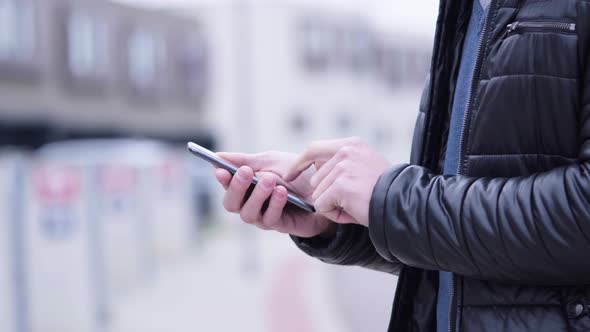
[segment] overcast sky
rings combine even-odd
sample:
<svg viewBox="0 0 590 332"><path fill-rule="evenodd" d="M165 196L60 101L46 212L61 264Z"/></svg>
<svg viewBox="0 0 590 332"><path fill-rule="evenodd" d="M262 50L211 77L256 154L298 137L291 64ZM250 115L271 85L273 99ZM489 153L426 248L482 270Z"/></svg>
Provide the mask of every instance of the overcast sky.
<svg viewBox="0 0 590 332"><path fill-rule="evenodd" d="M429 36L434 33L434 28L438 7L438 0L421 0L417 1L407 0L275 0L283 2L305 3L310 6L332 7L340 9L345 8L357 12L363 13L372 19L377 25L383 29L393 31L411 31L417 34ZM213 5L236 1L240 0L116 0L118 1L158 7L172 7L195 6L204 4ZM261 1L259 0L247 0L251 2ZM272 0L263 0L267 2L272 2Z"/></svg>

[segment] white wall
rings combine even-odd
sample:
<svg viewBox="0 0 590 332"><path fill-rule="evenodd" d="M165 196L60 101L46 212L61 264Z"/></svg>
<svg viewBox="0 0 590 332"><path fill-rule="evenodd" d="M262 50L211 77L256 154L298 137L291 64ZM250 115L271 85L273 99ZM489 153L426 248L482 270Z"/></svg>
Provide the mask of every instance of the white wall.
<svg viewBox="0 0 590 332"><path fill-rule="evenodd" d="M422 86L414 82L399 89L393 89L377 78L375 72L356 74L343 68L332 68L318 72L309 72L300 62L296 39L298 20L310 14L317 16L319 10L302 6L282 5L220 5L202 8L199 15L210 38L213 66L213 83L210 104L211 124L218 136L221 150L260 151L270 149L292 151L300 151L312 140L334 138L353 135L362 137L393 160L406 162L409 157L409 145ZM291 127L291 118L295 112L304 113L308 125L304 134L296 134ZM364 18L357 15L347 16L337 12L319 11L326 19L358 20L368 23ZM335 120L347 113L351 122L351 129L344 131L339 128ZM377 128L385 133L383 142L377 142L376 135ZM420 48L425 49L430 47L419 40Z"/></svg>

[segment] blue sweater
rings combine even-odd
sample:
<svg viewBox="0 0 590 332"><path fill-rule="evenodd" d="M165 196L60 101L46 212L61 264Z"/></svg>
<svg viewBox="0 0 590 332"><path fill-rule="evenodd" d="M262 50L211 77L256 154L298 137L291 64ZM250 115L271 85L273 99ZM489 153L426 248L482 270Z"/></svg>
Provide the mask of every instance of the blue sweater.
<svg viewBox="0 0 590 332"><path fill-rule="evenodd" d="M473 5L473 9L465 38L457 83L454 95L448 140L444 168L444 175L451 176L456 175L459 163L460 153L460 142L466 105L470 95L470 87L475 65L477 49L485 18L485 13L481 3L476 0ZM448 272L441 271L439 274L439 285L437 305L437 332L444 332L448 331L449 325L449 311L451 291L452 275Z"/></svg>

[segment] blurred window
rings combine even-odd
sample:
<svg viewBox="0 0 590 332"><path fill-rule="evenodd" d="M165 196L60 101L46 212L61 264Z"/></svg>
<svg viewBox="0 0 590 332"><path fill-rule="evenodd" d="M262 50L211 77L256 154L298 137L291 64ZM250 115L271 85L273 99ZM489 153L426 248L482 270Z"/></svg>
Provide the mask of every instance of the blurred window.
<svg viewBox="0 0 590 332"><path fill-rule="evenodd" d="M336 125L339 132L339 135L343 135L344 136L348 135L352 132L352 128L353 126L351 118L348 112L344 112L337 116L337 118Z"/></svg>
<svg viewBox="0 0 590 332"><path fill-rule="evenodd" d="M179 87L189 99L197 99L202 97L205 93L207 81L207 47L205 39L198 36L190 35L190 36L181 49L177 65L178 75Z"/></svg>
<svg viewBox="0 0 590 332"><path fill-rule="evenodd" d="M299 46L301 55L306 66L311 69L322 69L326 67L330 61L330 57L335 48L335 37L333 32L327 24L323 24L317 20L308 19L302 21L299 27Z"/></svg>
<svg viewBox="0 0 590 332"><path fill-rule="evenodd" d="M155 33L143 30L135 30L130 36L128 43L127 57L128 69L128 73L130 81L135 87L141 90L148 90L154 88L156 85L158 73L158 66L159 62L164 55L164 51L160 40Z"/></svg>
<svg viewBox="0 0 590 332"><path fill-rule="evenodd" d="M382 45L379 52L379 65L381 73L386 83L392 87L398 87L403 83L405 79L405 75L404 54L401 50L396 49L388 45Z"/></svg>
<svg viewBox="0 0 590 332"><path fill-rule="evenodd" d="M108 65L108 36L106 23L100 19L86 12L74 11L69 17L67 33L68 45L68 53L69 67L72 74L77 77L97 77L104 74Z"/></svg>
<svg viewBox="0 0 590 332"><path fill-rule="evenodd" d="M430 67L430 53L422 50L409 48L407 48L402 51L398 52L399 62L400 62L399 69L403 74L402 76L404 83L411 83L415 84L417 83L422 84L427 74Z"/></svg>
<svg viewBox="0 0 590 332"><path fill-rule="evenodd" d="M348 29L342 32L342 38L341 42L342 56L346 57L345 61L352 70L356 72L361 72L370 68L375 63L375 46L373 33L365 28L358 27L353 29Z"/></svg>
<svg viewBox="0 0 590 332"><path fill-rule="evenodd" d="M301 135L305 134L308 125L307 120L304 114L304 112L300 111L294 111L290 118L290 126L292 133L296 134L297 135Z"/></svg>
<svg viewBox="0 0 590 332"><path fill-rule="evenodd" d="M31 61L33 57L35 46L35 30L34 5L32 0L0 0L0 59L19 62L24 62Z"/></svg>

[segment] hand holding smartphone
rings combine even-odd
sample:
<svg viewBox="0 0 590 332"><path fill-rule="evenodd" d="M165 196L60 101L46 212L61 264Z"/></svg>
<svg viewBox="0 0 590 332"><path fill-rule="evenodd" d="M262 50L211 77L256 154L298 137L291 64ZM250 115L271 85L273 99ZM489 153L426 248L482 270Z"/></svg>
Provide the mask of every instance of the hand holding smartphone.
<svg viewBox="0 0 590 332"><path fill-rule="evenodd" d="M216 166L229 171L233 176L238 171L238 167L220 158L213 152L193 142L188 142L187 147L188 151L194 155ZM304 200L293 193L289 191L287 198L288 203L299 208L311 213L316 213L315 208ZM252 181L252 185L256 185L260 180L255 176Z"/></svg>

